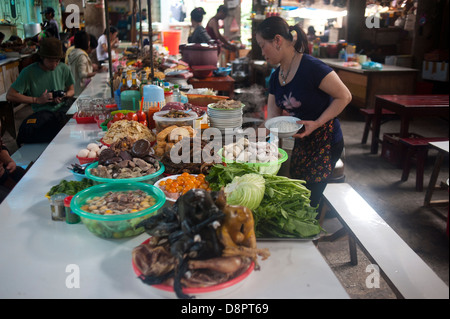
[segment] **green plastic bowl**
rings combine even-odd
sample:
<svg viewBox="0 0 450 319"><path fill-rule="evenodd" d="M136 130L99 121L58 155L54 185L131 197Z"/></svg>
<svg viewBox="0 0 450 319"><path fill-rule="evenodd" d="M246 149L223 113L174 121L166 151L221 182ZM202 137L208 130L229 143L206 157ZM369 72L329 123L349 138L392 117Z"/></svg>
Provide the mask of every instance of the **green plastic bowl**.
<svg viewBox="0 0 450 319"><path fill-rule="evenodd" d="M249 166L256 167L261 174L269 174L276 175L280 169L282 164L288 159L288 154L283 149L279 148L278 149L279 153L283 156L276 161L269 162L263 163L254 163L246 162L242 163L245 164ZM237 162L232 160L226 159L223 155L222 157L223 149L223 148L218 151L218 155L221 156L223 162L226 163L235 163Z"/></svg>
<svg viewBox="0 0 450 319"><path fill-rule="evenodd" d="M142 183L123 183L121 184L101 184L90 187L78 193L72 198L70 206L72 212L80 216L81 220L88 230L97 236L103 238L110 238L114 239L130 237L138 235L145 231L143 227L135 228L137 224L146 219L158 211L165 203L166 197L163 191L153 185ZM141 190L154 197L156 201L154 205L146 209L133 213L117 215L101 215L87 212L81 209L87 200L97 196L101 196L111 191L127 191L129 190Z"/></svg>
<svg viewBox="0 0 450 319"><path fill-rule="evenodd" d="M119 183L140 182L149 184L153 184L157 181L159 176L165 171L165 166L159 161L160 169L154 173L148 175L132 178L126 178L118 179L106 178L95 176L91 174L91 169L98 167L98 162L94 162L87 167L85 171L86 178L91 179L95 184L108 183L118 184Z"/></svg>

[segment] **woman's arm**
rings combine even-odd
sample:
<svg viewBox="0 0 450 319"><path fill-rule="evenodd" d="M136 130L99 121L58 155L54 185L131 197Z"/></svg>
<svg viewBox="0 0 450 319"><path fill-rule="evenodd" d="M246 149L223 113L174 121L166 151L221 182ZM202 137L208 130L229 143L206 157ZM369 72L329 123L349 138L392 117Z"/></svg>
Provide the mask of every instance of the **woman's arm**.
<svg viewBox="0 0 450 319"><path fill-rule="evenodd" d="M269 133L269 129L268 131L265 127L265 122L270 119L274 117L281 116L282 112L282 109L281 109L277 106L275 102L275 98L273 94L269 94L268 98L267 107L267 116L266 121L263 122L258 128L258 136L260 136L259 131L261 129L265 129L264 134L263 136L267 136Z"/></svg>
<svg viewBox="0 0 450 319"><path fill-rule="evenodd" d="M233 44L229 43L227 39L220 33L219 28L218 20L216 19L214 19L210 22L212 22L210 26L211 26L214 33L217 39L219 39L223 44L226 49L231 50L235 50L236 48Z"/></svg>
<svg viewBox="0 0 450 319"><path fill-rule="evenodd" d="M268 98L267 107L268 108L267 111L268 113L267 120L272 118L274 117L281 116L282 112L282 109L277 106L275 102L275 97L273 94L269 94Z"/></svg>
<svg viewBox="0 0 450 319"><path fill-rule="evenodd" d="M352 98L351 93L336 73L337 72L331 71L328 75L324 77L319 87L323 91L331 96L333 100L329 106L321 115L317 120L313 121L300 121L297 123L304 124L305 129L302 133L293 135L293 137L301 138L310 134L316 129L323 125L327 122L336 117L341 113L350 102Z"/></svg>

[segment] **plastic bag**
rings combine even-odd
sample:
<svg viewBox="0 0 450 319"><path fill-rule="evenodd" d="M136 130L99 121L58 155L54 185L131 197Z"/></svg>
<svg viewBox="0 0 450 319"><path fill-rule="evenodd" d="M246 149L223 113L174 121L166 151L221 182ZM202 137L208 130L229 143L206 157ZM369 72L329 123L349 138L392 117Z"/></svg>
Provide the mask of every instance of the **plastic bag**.
<svg viewBox="0 0 450 319"><path fill-rule="evenodd" d="M363 63L361 66L362 69L377 70L382 70L383 68L382 64L376 62L370 61Z"/></svg>

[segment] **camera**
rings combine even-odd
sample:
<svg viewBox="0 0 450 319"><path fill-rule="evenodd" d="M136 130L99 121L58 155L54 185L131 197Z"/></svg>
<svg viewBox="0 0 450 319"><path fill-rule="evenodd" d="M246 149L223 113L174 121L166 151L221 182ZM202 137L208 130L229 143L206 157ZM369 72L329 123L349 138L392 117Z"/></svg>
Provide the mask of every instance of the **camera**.
<svg viewBox="0 0 450 319"><path fill-rule="evenodd" d="M58 97L61 98L66 96L66 92L62 90L51 90L53 91L49 91L49 93L52 93L53 99L58 98Z"/></svg>

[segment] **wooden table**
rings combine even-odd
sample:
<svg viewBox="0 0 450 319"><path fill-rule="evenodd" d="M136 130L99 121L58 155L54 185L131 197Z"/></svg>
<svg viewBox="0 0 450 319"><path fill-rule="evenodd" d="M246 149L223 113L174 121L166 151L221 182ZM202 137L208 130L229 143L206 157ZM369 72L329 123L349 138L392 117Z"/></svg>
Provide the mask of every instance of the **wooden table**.
<svg viewBox="0 0 450 319"><path fill-rule="evenodd" d="M387 109L393 111L401 117L400 138L408 137L409 131L409 122L412 117L437 116L448 117L449 105L449 95L376 95L375 100L375 113L373 123L371 150L371 154L377 154L378 148L380 130L382 109Z"/></svg>
<svg viewBox="0 0 450 319"><path fill-rule="evenodd" d="M361 65L349 66L343 60L335 59L320 59L332 68L333 68L343 82L348 88L352 95L352 105L362 108L374 109L375 96L382 94L413 94L414 92L417 75L419 70L410 68L392 65L382 65L382 70L376 70L362 69Z"/></svg>
<svg viewBox="0 0 450 319"><path fill-rule="evenodd" d="M447 141L445 142L430 142L429 145L433 148L438 150L438 154L436 158L433 170L431 175L429 184L426 193L424 201L424 206L437 206L448 205L449 199L440 201L436 200L437 201L431 201L432 195L436 187L437 180L440 170L440 168L444 160L444 157L449 154L449 142Z"/></svg>
<svg viewBox="0 0 450 319"><path fill-rule="evenodd" d="M234 98L234 85L235 81L232 77L228 76L221 77L217 76L211 76L213 77L202 78L204 79L194 78L190 78L187 83L191 84L194 88L210 88L214 90L221 91L227 91L230 98Z"/></svg>

